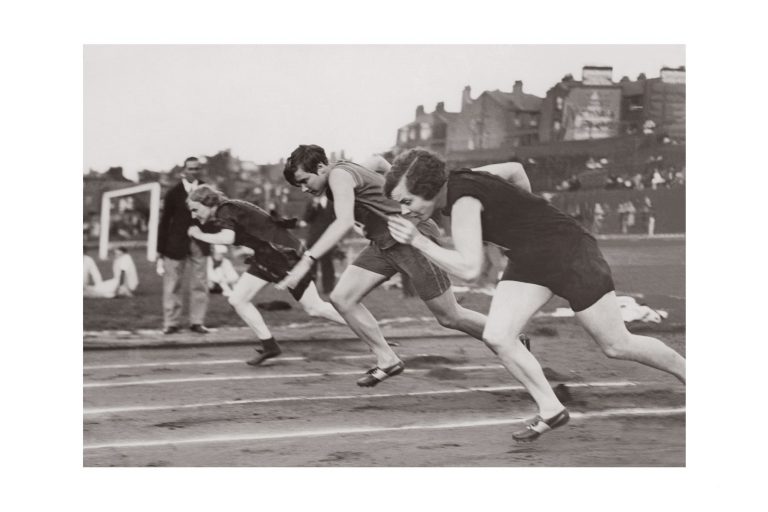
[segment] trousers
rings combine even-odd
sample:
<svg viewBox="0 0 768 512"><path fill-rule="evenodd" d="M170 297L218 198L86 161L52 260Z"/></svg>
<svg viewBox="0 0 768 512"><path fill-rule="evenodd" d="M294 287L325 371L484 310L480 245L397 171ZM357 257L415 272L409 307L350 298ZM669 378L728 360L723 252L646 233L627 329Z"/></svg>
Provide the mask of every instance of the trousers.
<svg viewBox="0 0 768 512"><path fill-rule="evenodd" d="M196 243L190 242L191 254L184 259L178 260L164 257L163 298L164 328L179 326L182 314L182 279L187 266L189 266L189 325L199 324L203 326L209 300L207 282L207 260Z"/></svg>

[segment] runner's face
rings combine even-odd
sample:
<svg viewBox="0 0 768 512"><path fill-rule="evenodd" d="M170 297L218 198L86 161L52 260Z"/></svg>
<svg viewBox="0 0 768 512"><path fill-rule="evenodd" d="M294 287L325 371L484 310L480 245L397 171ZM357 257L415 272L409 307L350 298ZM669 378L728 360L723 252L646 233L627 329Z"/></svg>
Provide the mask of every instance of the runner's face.
<svg viewBox="0 0 768 512"><path fill-rule="evenodd" d="M322 195L325 191L327 186L327 173L322 173L314 174L305 172L301 166L298 166L297 170L294 176L295 181L300 187L303 192L318 196Z"/></svg>
<svg viewBox="0 0 768 512"><path fill-rule="evenodd" d="M212 208L206 206L199 202L193 201L189 201L188 204L192 217L196 220L202 224L206 222L210 216Z"/></svg>
<svg viewBox="0 0 768 512"><path fill-rule="evenodd" d="M421 221L429 219L433 214L435 207L435 200L427 200L420 196L414 194L407 190L405 183L405 179L401 179L392 192L391 197L400 204L402 214L413 218L417 218Z"/></svg>

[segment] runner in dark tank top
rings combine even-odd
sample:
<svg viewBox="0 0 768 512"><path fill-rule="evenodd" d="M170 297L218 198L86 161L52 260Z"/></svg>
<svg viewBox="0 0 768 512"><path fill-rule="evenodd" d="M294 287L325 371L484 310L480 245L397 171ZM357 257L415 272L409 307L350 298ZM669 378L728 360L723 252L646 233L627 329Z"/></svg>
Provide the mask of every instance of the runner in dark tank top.
<svg viewBox="0 0 768 512"><path fill-rule="evenodd" d="M417 148L400 154L385 177L385 192L418 218L427 218L438 209L451 216L454 249L443 248L422 235L411 223L396 217L389 218L390 232L398 242L412 245L445 270L466 279L473 279L480 273L483 261L483 240L504 247L509 261L494 294L483 339L499 356L507 369L526 387L539 408L539 415L523 429L512 434L518 441L531 441L548 431L566 424L570 416L549 385L537 360L514 340L534 314L556 294L569 301L578 319L608 357L635 361L668 372L685 383L685 359L658 339L631 334L626 328L620 313L610 269L597 246L596 240L574 220L531 192L527 176L521 164L514 162L489 165L476 169L461 169L449 174L441 157L427 150Z"/></svg>
<svg viewBox="0 0 768 512"><path fill-rule="evenodd" d="M257 206L244 201L227 199L222 193L207 185L201 185L188 196L187 203L193 217L204 225L204 231L196 227L189 229L189 236L213 244L238 245L250 248L254 254L245 260L250 266L240 277L227 298L229 303L261 342L257 354L246 362L255 367L268 359L278 356L281 350L252 300L267 283L276 283L284 278L292 266L302 258L303 248L302 242L287 230L285 220L276 218ZM346 323L331 305L320 298L310 273L288 290L310 316L324 318L341 324Z"/></svg>

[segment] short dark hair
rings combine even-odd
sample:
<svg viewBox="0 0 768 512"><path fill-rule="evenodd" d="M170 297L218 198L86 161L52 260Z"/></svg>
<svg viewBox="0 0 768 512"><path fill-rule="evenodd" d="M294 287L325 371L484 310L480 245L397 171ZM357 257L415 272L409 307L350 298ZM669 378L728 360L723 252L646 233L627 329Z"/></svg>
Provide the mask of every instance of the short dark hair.
<svg viewBox="0 0 768 512"><path fill-rule="evenodd" d="M393 190L405 175L405 185L408 191L427 200L431 200L436 196L447 180L446 164L442 158L435 153L423 148L413 148L398 155L393 162L391 168L385 175L384 193L389 198Z"/></svg>
<svg viewBox="0 0 768 512"><path fill-rule="evenodd" d="M321 164L328 165L328 160L325 152L322 147L315 145L299 145L291 154L286 163L283 173L286 180L293 186L299 186L295 179L295 174L300 166L306 173L317 174L319 165Z"/></svg>
<svg viewBox="0 0 768 512"><path fill-rule="evenodd" d="M187 162L199 162L199 160L197 157L191 156L187 158L186 158L184 162L184 167L186 167Z"/></svg>

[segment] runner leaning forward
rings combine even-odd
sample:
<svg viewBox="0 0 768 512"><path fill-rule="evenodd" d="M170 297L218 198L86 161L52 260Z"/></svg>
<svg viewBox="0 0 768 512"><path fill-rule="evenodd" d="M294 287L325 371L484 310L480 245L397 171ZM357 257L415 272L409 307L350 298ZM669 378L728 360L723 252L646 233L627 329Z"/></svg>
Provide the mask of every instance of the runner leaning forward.
<svg viewBox="0 0 768 512"><path fill-rule="evenodd" d="M252 300L267 283L277 283L285 277L292 266L302 259L303 244L285 227L288 223L283 219L276 218L257 206L245 201L228 199L222 193L207 185L201 185L190 194L187 200L192 216L204 225L205 232L195 225L189 228L189 236L211 244L236 245L248 247L255 253L245 260L250 266L240 277L227 299L237 313L254 332L261 344L256 356L246 362L254 366L280 354L281 350ZM321 299L313 281L313 272L308 272L303 278L292 285L288 290L310 316L324 318L344 325L344 320L331 305Z"/></svg>
<svg viewBox="0 0 768 512"><path fill-rule="evenodd" d="M413 216L427 218L440 209L451 218L454 249L442 248L413 228L412 222L401 218L390 218L389 229L395 239L418 249L431 261L452 274L469 280L478 275L483 263L483 242L490 242L506 249L508 265L494 293L483 339L500 357L511 373L524 385L538 405L539 415L523 430L514 434L516 440L533 440L544 432L568 423L569 415L549 385L538 362L531 353L512 341L520 333L532 316L556 294L568 300L578 320L608 357L634 361L670 373L685 383L685 359L658 339L633 334L628 331L621 316L610 269L599 249L596 240L579 223L527 189L511 184L526 178L522 165L515 162L495 164L475 169L460 169L447 174L442 158L427 150L416 148L399 155L385 177L385 191Z"/></svg>
<svg viewBox="0 0 768 512"><path fill-rule="evenodd" d="M284 169L284 176L288 182L315 196L325 194L333 202L336 219L277 287L291 287L302 281L310 270L312 261L322 256L339 242L357 221L364 226L365 235L371 242L344 271L330 296L330 300L351 328L370 348L377 360L377 365L357 381L357 385L370 387L403 371L405 366L385 340L376 320L361 302L371 291L399 272L408 276L419 296L443 326L462 331L480 340L487 317L459 305L451 289L451 283L448 274L409 245L399 243L390 235L387 225L388 216L401 214L400 205L383 195L384 176L361 165L346 161L329 163L323 148L315 145L302 145L293 151ZM415 228L433 241L440 235L435 222L427 217L419 220Z"/></svg>

